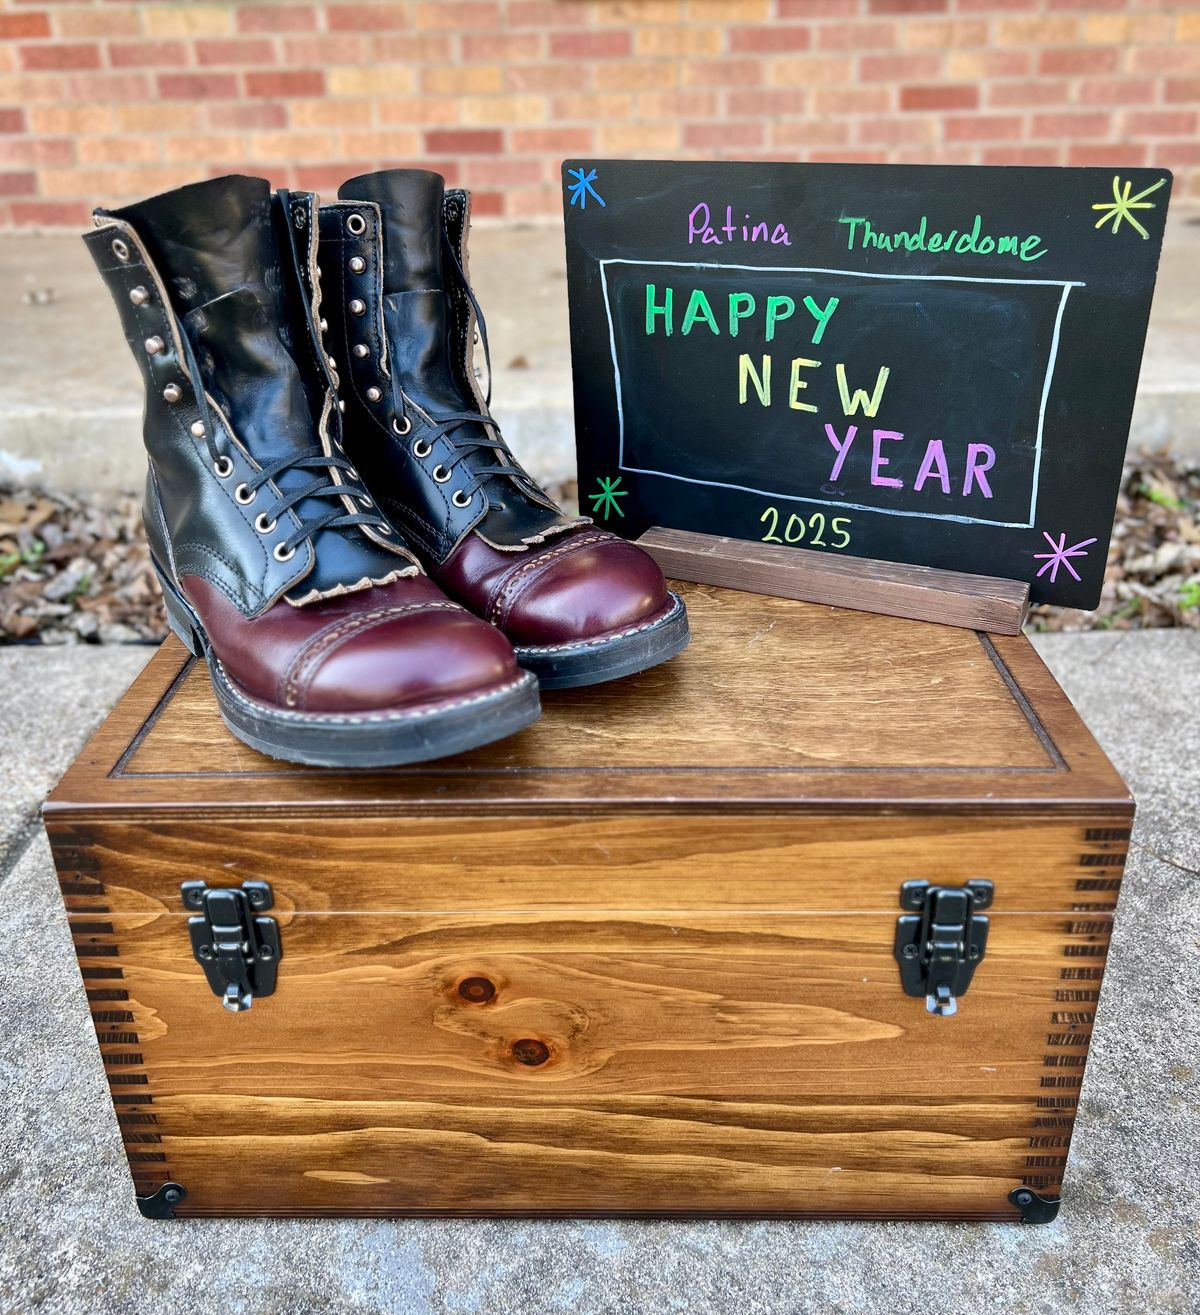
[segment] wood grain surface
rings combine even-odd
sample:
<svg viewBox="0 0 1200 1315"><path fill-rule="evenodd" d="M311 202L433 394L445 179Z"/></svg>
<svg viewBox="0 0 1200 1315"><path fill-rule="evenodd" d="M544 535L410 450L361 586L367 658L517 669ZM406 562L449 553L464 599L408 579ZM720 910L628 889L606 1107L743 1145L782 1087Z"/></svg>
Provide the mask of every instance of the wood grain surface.
<svg viewBox="0 0 1200 1315"><path fill-rule="evenodd" d="M222 727L204 672L174 640L162 647L46 804L47 829L135 1185L142 1195L177 1180L184 1214L701 1214L1016 1219L1006 1193L1022 1184L1053 1195L1061 1182L1133 815L1127 790L1027 642L697 585L685 588L696 639L681 659L620 684L545 696L542 723L509 742L444 762L385 772L320 771L271 762L239 744ZM902 991L892 949L902 881L956 884L975 876L996 882L988 952L954 1018L936 1018ZM237 1016L222 1010L192 955L179 884L197 878L215 886L268 880L283 946L276 992Z"/></svg>
<svg viewBox="0 0 1200 1315"><path fill-rule="evenodd" d="M518 736L459 757L385 772L327 771L274 762L241 744L223 727L203 669L170 638L78 759L48 802L47 815L173 812L254 805L368 814L495 808L506 815L525 807L767 807L812 804L938 807L953 803L1022 810L1051 804L1131 806L1128 792L1027 640L829 608L748 593L684 585L693 631L692 645L674 661L616 684L544 693L542 721Z"/></svg>
<svg viewBox="0 0 1200 1315"><path fill-rule="evenodd" d="M1028 612L1030 587L1026 582L875 559L840 555L773 543L749 541L654 526L637 540L667 575L680 579L793 599L1009 635L1019 634Z"/></svg>
<svg viewBox="0 0 1200 1315"><path fill-rule="evenodd" d="M172 1179L189 1188L181 1213L636 1212L1012 1217L1006 1192L1023 1182L1051 1193L1061 1180L1111 918L1020 914L994 917L987 956L954 1019L935 1018L899 989L890 915L688 915L667 919L540 915L304 915L286 925L278 991L236 1017L222 1010L192 958L182 917L158 914L72 922L84 978L95 999L102 1048L140 1191ZM476 1004L460 988L482 980L492 993Z"/></svg>
<svg viewBox="0 0 1200 1315"><path fill-rule="evenodd" d="M48 827L69 911L181 913L180 882L198 879L226 882L266 880L275 888L279 917L296 912L366 911L409 912L614 909L636 914L665 910L821 912L827 910L897 912L901 882L918 878L951 885L979 876L995 881L997 912L1113 910L1130 831L1111 815L1015 817L977 813L887 815L716 813L708 817L662 812L610 816L599 809L577 818L523 814L502 820L488 814L420 819L282 817L248 808L246 816L188 828L169 821L88 823L85 828L54 820Z"/></svg>

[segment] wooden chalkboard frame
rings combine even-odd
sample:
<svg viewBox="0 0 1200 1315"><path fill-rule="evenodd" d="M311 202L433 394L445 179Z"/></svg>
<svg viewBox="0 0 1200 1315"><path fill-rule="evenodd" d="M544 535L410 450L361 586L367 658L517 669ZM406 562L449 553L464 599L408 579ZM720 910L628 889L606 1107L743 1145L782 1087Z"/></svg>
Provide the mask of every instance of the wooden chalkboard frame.
<svg viewBox="0 0 1200 1315"><path fill-rule="evenodd" d="M1098 602L1172 179L1165 169L1069 169L594 160L564 162L563 179L581 510L631 539L656 526L1015 580L1029 584L1032 600L1088 608ZM882 349L899 352L877 412L866 409ZM772 301L784 307L778 324L767 324Z"/></svg>

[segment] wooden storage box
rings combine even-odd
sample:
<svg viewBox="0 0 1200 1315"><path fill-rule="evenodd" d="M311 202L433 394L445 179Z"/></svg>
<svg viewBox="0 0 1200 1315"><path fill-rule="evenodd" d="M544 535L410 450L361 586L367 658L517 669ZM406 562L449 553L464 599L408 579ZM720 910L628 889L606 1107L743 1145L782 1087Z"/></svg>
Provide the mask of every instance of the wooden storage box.
<svg viewBox="0 0 1200 1315"><path fill-rule="evenodd" d="M695 640L679 660L619 684L545 695L543 721L515 739L450 761L367 774L292 767L256 755L223 730L204 669L168 640L67 774L44 810L85 985L140 1204L150 1215L639 1214L1039 1220L1052 1217L1066 1160L1133 812L1127 790L1027 641L696 586L686 588ZM938 907L941 980L987 939L953 1016L935 1014L901 980L926 971L921 895ZM267 956L252 963L199 961L217 922L242 908ZM215 993L225 969L261 986L249 1011L229 1012ZM968 880L993 883L991 906L956 918Z"/></svg>

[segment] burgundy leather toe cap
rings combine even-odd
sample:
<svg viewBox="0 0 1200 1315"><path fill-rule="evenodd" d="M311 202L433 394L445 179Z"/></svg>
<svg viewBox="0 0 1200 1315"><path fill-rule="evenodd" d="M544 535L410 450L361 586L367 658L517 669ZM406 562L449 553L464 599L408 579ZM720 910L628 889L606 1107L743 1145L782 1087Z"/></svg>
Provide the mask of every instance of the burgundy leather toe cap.
<svg viewBox="0 0 1200 1315"><path fill-rule="evenodd" d="M384 586L296 607L282 600L256 618L248 619L209 582L191 575L183 583L226 673L250 696L277 707L315 713L361 713L432 705L493 690L518 679L521 673L510 644L500 632L447 599L427 576L408 577Z"/></svg>
<svg viewBox="0 0 1200 1315"><path fill-rule="evenodd" d="M295 700L294 706L310 711L362 711L432 704L475 694L517 679L520 674L510 645L499 632L462 610L439 609L366 618L354 632L327 644L316 639L298 658L289 673L289 697Z"/></svg>
<svg viewBox="0 0 1200 1315"><path fill-rule="evenodd" d="M662 613L671 600L662 573L653 559L638 546L602 531L589 531L547 544L503 577L493 596L488 615L514 645L531 647L581 642L633 628Z"/></svg>

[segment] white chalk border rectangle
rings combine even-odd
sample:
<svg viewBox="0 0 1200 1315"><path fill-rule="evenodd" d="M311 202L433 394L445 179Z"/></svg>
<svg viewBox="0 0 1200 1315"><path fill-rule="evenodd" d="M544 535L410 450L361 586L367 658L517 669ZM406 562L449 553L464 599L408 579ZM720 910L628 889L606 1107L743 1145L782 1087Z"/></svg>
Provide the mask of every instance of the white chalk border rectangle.
<svg viewBox="0 0 1200 1315"><path fill-rule="evenodd" d="M599 260L613 370L619 430L618 468L626 472L654 476L708 487L723 488L775 499L894 516L1011 528L1032 528L1035 522L1042 454L1045 413L1058 351L1062 319L1070 289L1086 285L1073 281L873 273L818 267L760 266L711 262L658 261L611 258ZM677 268L710 271L736 270L764 274L821 274L872 280L894 280L1058 287L1062 289L1054 324L1039 407L1029 517L1027 521L1002 521L940 513L893 509L792 494L625 465L625 419L620 368L618 364L614 325L606 268L611 265Z"/></svg>

